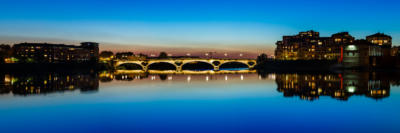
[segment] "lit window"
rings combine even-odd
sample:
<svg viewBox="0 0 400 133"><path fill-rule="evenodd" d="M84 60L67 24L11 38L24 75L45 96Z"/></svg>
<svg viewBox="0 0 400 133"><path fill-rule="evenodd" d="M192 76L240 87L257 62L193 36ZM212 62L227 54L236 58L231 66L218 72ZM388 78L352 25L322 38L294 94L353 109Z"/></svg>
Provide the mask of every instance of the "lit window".
<svg viewBox="0 0 400 133"><path fill-rule="evenodd" d="M346 50L357 50L357 47L354 45L351 45L347 46Z"/></svg>

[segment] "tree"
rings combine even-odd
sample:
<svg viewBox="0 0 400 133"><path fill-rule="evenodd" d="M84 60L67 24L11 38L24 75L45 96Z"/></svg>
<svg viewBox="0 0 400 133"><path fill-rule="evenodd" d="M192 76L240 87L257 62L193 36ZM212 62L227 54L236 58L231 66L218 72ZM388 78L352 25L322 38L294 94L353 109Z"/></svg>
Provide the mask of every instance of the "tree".
<svg viewBox="0 0 400 133"><path fill-rule="evenodd" d="M168 56L166 52L160 52L159 57L160 58L168 58Z"/></svg>
<svg viewBox="0 0 400 133"><path fill-rule="evenodd" d="M146 57L147 58L149 56L145 55L147 54L139 53L139 57Z"/></svg>
<svg viewBox="0 0 400 133"><path fill-rule="evenodd" d="M99 56L101 57L99 58L110 58L115 55L114 54L114 53L110 51L102 51Z"/></svg>
<svg viewBox="0 0 400 133"><path fill-rule="evenodd" d="M134 56L134 53L132 52L119 52L121 53L116 53L116 58L119 59L128 59L128 57L133 56Z"/></svg>
<svg viewBox="0 0 400 133"><path fill-rule="evenodd" d="M261 63L267 61L268 57L267 54L264 53L260 55L257 57L257 63Z"/></svg>
<svg viewBox="0 0 400 133"><path fill-rule="evenodd" d="M8 58L10 58L12 55L12 50L10 45L1 44L0 47L0 63L5 63L5 59Z"/></svg>

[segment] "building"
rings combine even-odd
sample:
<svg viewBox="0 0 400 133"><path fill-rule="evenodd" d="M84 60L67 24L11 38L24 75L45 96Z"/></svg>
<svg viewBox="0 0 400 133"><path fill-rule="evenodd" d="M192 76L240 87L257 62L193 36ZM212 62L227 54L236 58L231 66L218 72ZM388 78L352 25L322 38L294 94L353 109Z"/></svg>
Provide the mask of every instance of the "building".
<svg viewBox="0 0 400 133"><path fill-rule="evenodd" d="M392 41L390 36L380 33L376 33L378 34L371 35L366 37L366 40L357 40L352 43L346 44L344 47L344 58L343 65L348 68L359 67L369 68L384 67L390 67L395 65L394 57L393 55L395 51L395 48L392 48Z"/></svg>
<svg viewBox="0 0 400 133"><path fill-rule="evenodd" d="M11 63L13 61L11 57L12 57L12 50L10 45L1 44L0 47L0 64L3 63Z"/></svg>
<svg viewBox="0 0 400 133"><path fill-rule="evenodd" d="M344 67L351 68L359 67L370 68L375 68L392 67L396 66L397 59L395 56L399 55L398 47L392 48L392 37L381 33L377 33L366 37L365 39L357 40L347 32L342 32L334 34L330 37L320 37L318 32L312 31L305 31L293 36L283 36L283 40L276 43L277 47L275 51L276 60L336 60L340 63L342 63Z"/></svg>
<svg viewBox="0 0 400 133"><path fill-rule="evenodd" d="M284 36L282 41L279 41L276 43L277 47L275 51L275 55L276 59L281 60L336 60L341 59L342 53L342 46L346 44L346 43L350 43L354 41L354 37L353 37L347 32L343 32L335 34L330 37L320 37L319 32L312 31L301 32L297 35L291 36Z"/></svg>
<svg viewBox="0 0 400 133"><path fill-rule="evenodd" d="M370 49L378 52L375 52L376 55L380 55L379 50L375 49L372 44L365 40L357 40L350 44L344 46L343 58L343 62L342 63L345 67L350 68L352 68L364 66L368 66L369 62L369 53Z"/></svg>
<svg viewBox="0 0 400 133"><path fill-rule="evenodd" d="M339 33L334 34L331 36L331 40L330 42L331 44L329 48L327 49L332 49L332 55L333 57L338 59L340 61L338 62L343 62L343 56L344 48L343 46L351 44L355 41L355 38L352 36L347 32L341 32Z"/></svg>
<svg viewBox="0 0 400 133"><path fill-rule="evenodd" d="M391 47L392 45L392 37L384 34L382 33L377 33L366 37L366 40L374 44L381 46L387 46Z"/></svg>
<svg viewBox="0 0 400 133"><path fill-rule="evenodd" d="M392 37L388 35L386 35L382 33L377 33L366 37L366 39L367 41L372 43L373 44L380 46L382 48L382 52L383 56L388 57L389 57L391 53L392 41Z"/></svg>
<svg viewBox="0 0 400 133"><path fill-rule="evenodd" d="M90 57L92 61L93 60L98 61L99 53L99 43L93 42L82 42L80 47L83 49L82 52L84 54L86 54L86 52L89 52L89 59Z"/></svg>
<svg viewBox="0 0 400 133"><path fill-rule="evenodd" d="M60 44L36 43L25 43L15 44L13 47L14 55L19 61L25 63L70 63L93 62L97 62L99 54L99 48L98 43L90 42L84 42L79 46Z"/></svg>

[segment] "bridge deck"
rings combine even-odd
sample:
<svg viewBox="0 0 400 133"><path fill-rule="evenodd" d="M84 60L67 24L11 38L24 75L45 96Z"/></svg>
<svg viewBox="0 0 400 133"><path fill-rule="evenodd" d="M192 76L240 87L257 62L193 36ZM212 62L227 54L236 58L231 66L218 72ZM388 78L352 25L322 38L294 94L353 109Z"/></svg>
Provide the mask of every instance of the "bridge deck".
<svg viewBox="0 0 400 133"><path fill-rule="evenodd" d="M227 63L234 63L232 62L241 63L247 65L249 69L253 69L256 64L256 60L254 59L212 59L192 58L179 58L177 59L173 58L170 58L166 59L157 59L137 60L114 60L115 64L114 63L114 67L117 67L123 64L127 64L130 63L139 65L142 67L143 71L148 71L148 68L151 64L156 63L167 63L171 64L175 66L177 72L181 72L184 65L188 63L198 62L202 62L207 63L214 67L214 71L219 71L219 67L224 64Z"/></svg>

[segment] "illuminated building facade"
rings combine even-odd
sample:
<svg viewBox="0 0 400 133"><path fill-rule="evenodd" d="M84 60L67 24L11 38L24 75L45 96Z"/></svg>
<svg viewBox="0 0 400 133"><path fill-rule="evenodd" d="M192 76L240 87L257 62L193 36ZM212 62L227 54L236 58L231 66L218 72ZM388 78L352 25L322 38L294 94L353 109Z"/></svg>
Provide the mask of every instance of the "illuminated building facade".
<svg viewBox="0 0 400 133"><path fill-rule="evenodd" d="M342 32L334 34L330 37L320 37L318 32L312 31L308 31L304 32L300 32L298 35L290 36L283 36L283 40L276 43L277 47L276 46L275 55L277 60L336 60L340 63L342 63L344 67L351 68L362 67L367 68L392 67L400 63L396 63L394 55L395 56L399 55L398 48L392 48L392 37L381 33L377 33L366 37L366 40L357 40L347 32Z"/></svg>
<svg viewBox="0 0 400 133"><path fill-rule="evenodd" d="M370 62L369 61L369 51L370 49L376 52L370 52L373 53L376 55L381 55L381 54L377 48L372 45L372 44L365 40L356 40L354 43L347 45L344 46L343 59L343 60L342 64L346 67L351 68L355 67L368 66Z"/></svg>
<svg viewBox="0 0 400 133"><path fill-rule="evenodd" d="M277 47L275 51L275 55L276 59L281 60L336 60L341 59L342 51L341 47L347 43L352 43L355 38L348 34L348 32L343 32L335 34L330 37L320 37L319 32L311 31L307 31L305 32L301 32L297 35L291 36L284 36L282 41L279 41L276 43Z"/></svg>
<svg viewBox="0 0 400 133"><path fill-rule="evenodd" d="M391 47L392 45L392 37L384 34L382 33L377 33L369 36L367 36L366 40L374 44L381 46L387 46Z"/></svg>
<svg viewBox="0 0 400 133"><path fill-rule="evenodd" d="M331 37L331 42L329 42L333 44L327 49L332 49L334 51L332 56L338 59L340 61L338 62L343 62L344 54L344 48L343 46L349 45L355 42L355 38L352 36L347 32L341 32L339 33L333 34Z"/></svg>
<svg viewBox="0 0 400 133"><path fill-rule="evenodd" d="M392 41L390 36L380 33L376 33L378 34L371 35L366 38L366 40L357 40L353 42L355 43L346 44L344 47L344 53L343 58L344 56L343 64L344 66L349 68L358 67L385 67L394 66L395 63L392 52L393 51L392 46Z"/></svg>
<svg viewBox="0 0 400 133"><path fill-rule="evenodd" d="M90 42L84 42L79 46L59 44L36 43L27 43L15 44L13 47L14 52L14 56L20 59L21 62L32 63L64 63L81 62L98 61L99 51L98 43Z"/></svg>
<svg viewBox="0 0 400 133"><path fill-rule="evenodd" d="M366 40L371 43L375 45L377 45L381 48L382 56L389 57L391 52L392 42L392 37L384 34L382 33L377 33L366 37Z"/></svg>

